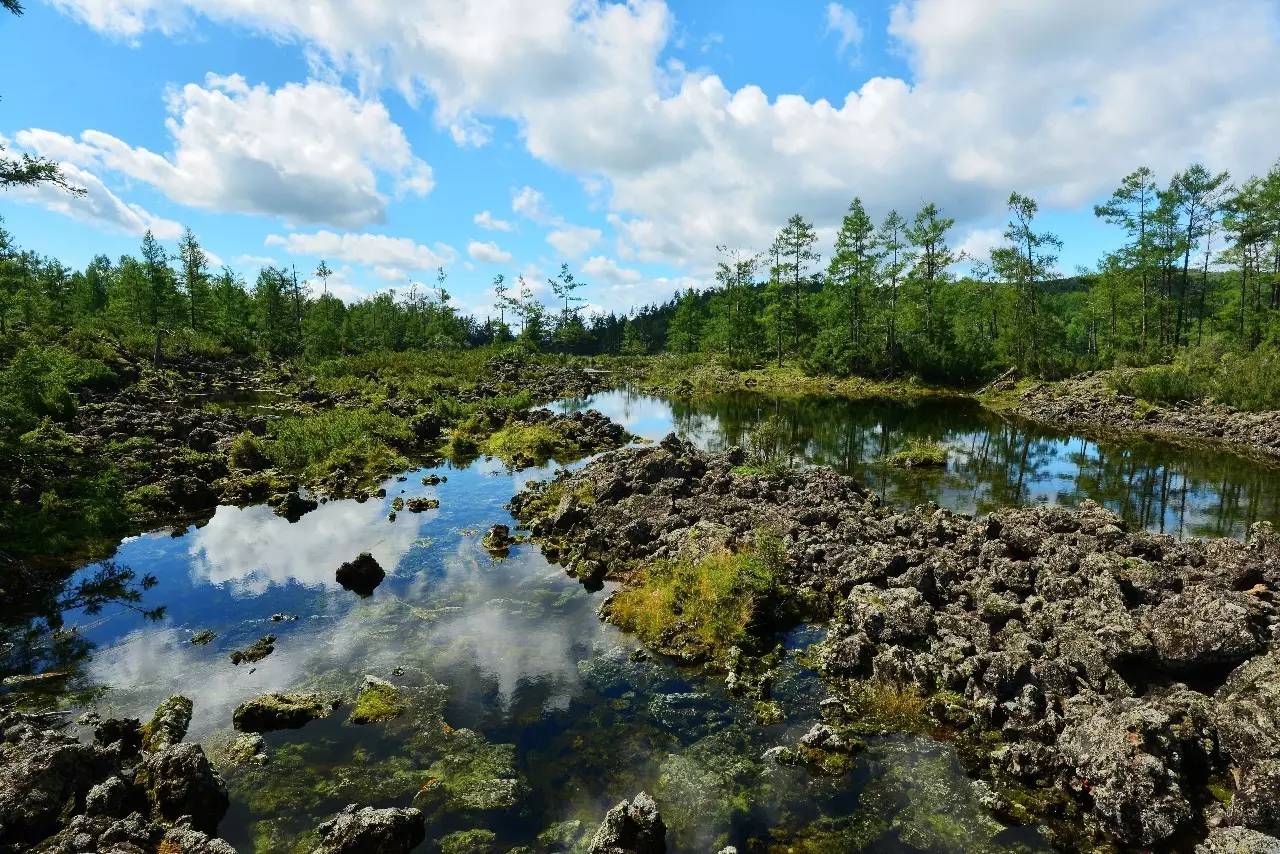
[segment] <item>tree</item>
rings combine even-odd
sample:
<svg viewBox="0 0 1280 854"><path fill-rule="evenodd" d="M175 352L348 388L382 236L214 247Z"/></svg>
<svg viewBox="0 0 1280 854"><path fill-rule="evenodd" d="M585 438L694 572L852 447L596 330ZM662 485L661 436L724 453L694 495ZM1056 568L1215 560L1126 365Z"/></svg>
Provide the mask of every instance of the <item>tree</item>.
<svg viewBox="0 0 1280 854"><path fill-rule="evenodd" d="M578 315L579 307L573 304L584 302L583 298L574 295L585 283L578 281L570 271L569 267L566 263L561 265L560 271L554 279L548 279L548 283L557 299L563 303L556 325L555 334L556 342L560 349L566 352L577 352L583 345L587 331Z"/></svg>
<svg viewBox="0 0 1280 854"><path fill-rule="evenodd" d="M778 237L778 258L785 264L780 274L785 281L784 288L785 302L789 305L790 317L786 324L790 328L793 348L798 351L804 325L804 298L809 275L809 267L820 260L820 255L813 250L818 237L812 225L799 214L793 214Z"/></svg>
<svg viewBox="0 0 1280 854"><path fill-rule="evenodd" d="M1145 351L1148 345L1148 330L1150 271L1153 252L1151 241L1151 215L1157 203L1157 188L1152 171L1144 166L1127 175L1106 203L1094 207L1095 215L1111 224L1123 226L1130 240L1117 256L1138 273L1141 291L1140 315L1141 349Z"/></svg>
<svg viewBox="0 0 1280 854"><path fill-rule="evenodd" d="M328 295L328 281L333 272L327 265L326 261L322 258L314 274L316 278L320 279L322 283L322 295Z"/></svg>
<svg viewBox="0 0 1280 854"><path fill-rule="evenodd" d="M1172 184L1173 201L1183 223L1182 247L1183 251L1181 285L1173 334L1173 344L1176 349L1180 344L1188 297L1191 250L1199 241L1212 233L1212 223L1219 214L1230 174L1223 172L1213 175L1201 164L1194 164L1186 170L1174 176ZM1199 325L1202 330L1205 296L1202 290L1198 301L1200 317Z"/></svg>
<svg viewBox="0 0 1280 854"><path fill-rule="evenodd" d="M693 289L689 288L679 296L667 332L667 351L684 354L696 352L699 348L704 322L704 316L701 303Z"/></svg>
<svg viewBox="0 0 1280 854"><path fill-rule="evenodd" d="M948 280L948 268L957 260L946 242L946 234L954 224L954 219L942 217L936 205L929 202L918 212L911 225L905 231L905 235L914 250L914 263L908 276L908 282L912 287L917 300L917 323L927 350L926 358L935 359L946 353L946 323L941 311L940 290Z"/></svg>
<svg viewBox="0 0 1280 854"><path fill-rule="evenodd" d="M877 237L877 243L881 247L880 264L876 274L877 282L885 297L885 317L886 337L885 346L891 376L896 372L897 355L900 349L899 334L899 310L900 288L904 274L913 262L913 258L907 251L906 235L907 221L895 210L890 210L880 227Z"/></svg>
<svg viewBox="0 0 1280 854"><path fill-rule="evenodd" d="M864 346L865 303L866 296L874 287L874 274L877 263L875 225L863 206L861 199L855 197L843 219L836 238L835 249L828 266L827 286L833 293L835 306L844 319L851 360L859 359ZM855 366L848 363L846 370L852 371Z"/></svg>
<svg viewBox="0 0 1280 854"><path fill-rule="evenodd" d="M207 256L198 242L192 230L188 227L180 240L178 257L181 268L182 287L187 299L189 323L193 330L200 330L204 325L209 309L208 301L209 281Z"/></svg>
<svg viewBox="0 0 1280 854"><path fill-rule="evenodd" d="M1038 204L1029 197L1013 192L1008 201L1010 216L1004 235L1007 245L993 250L991 254L993 270L1007 282L1013 285L1016 296L1012 328L1013 348L1019 367L1040 369L1045 328L1041 320L1041 285L1053 270L1062 241L1052 233L1034 231L1033 221L1038 211Z"/></svg>

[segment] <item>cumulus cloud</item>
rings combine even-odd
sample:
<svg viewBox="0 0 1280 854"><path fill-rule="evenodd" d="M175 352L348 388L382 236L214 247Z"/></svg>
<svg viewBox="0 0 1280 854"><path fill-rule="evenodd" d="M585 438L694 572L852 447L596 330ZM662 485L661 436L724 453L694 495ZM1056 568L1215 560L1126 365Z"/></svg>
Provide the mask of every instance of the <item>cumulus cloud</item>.
<svg viewBox="0 0 1280 854"><path fill-rule="evenodd" d="M556 219L548 207L545 197L541 192L530 186L524 186L512 192L512 208L513 212L538 224L547 224L552 222Z"/></svg>
<svg viewBox="0 0 1280 854"><path fill-rule="evenodd" d="M707 268L718 244L762 247L788 215L800 210L825 228L835 224L856 192L878 217L893 205L909 211L929 199L960 220L959 235L996 217L1012 188L1037 195L1045 208L1077 208L1105 194L1121 176L1143 162L1165 175L1195 158L1238 173L1265 170L1275 156L1273 140L1280 134L1280 94L1273 72L1280 63L1280 29L1273 0L1158 0L1027 3L1022 0L903 0L894 7L889 32L891 47L907 59L907 76L870 78L836 102L765 91L751 84L732 90L715 73L672 66L664 57L675 22L663 0L504 0L416 4L371 0L356 12L343 0L285 0L271 4L229 0L55 0L61 8L101 29L132 39L148 29L171 32L188 15L203 15L303 43L371 88L394 84L410 97L430 97L438 120L457 136L482 137L486 119L516 121L529 153L549 164L602 183L623 258ZM854 31L833 26L842 41Z"/></svg>
<svg viewBox="0 0 1280 854"><path fill-rule="evenodd" d="M430 165L414 156L406 136L379 101L361 99L342 87L319 81L287 84L273 91L264 85L250 86L241 75L209 75L203 85L189 84L168 93L166 126L174 144L171 153L159 154L100 131L86 130L76 139L41 129L22 130L15 137L23 146L68 163L108 170L156 187L175 202L203 209L281 216L289 224L320 223L352 228L385 221L388 198L380 183L398 195L426 195L435 185Z"/></svg>
<svg viewBox="0 0 1280 854"><path fill-rule="evenodd" d="M490 211L485 210L476 214L473 218L474 224L483 229L491 231L511 232L514 228L511 222L494 217Z"/></svg>
<svg viewBox="0 0 1280 854"><path fill-rule="evenodd" d="M593 256L584 263L582 268L584 275L609 285L633 285L642 281L643 277L640 271L619 266L615 260L602 256Z"/></svg>
<svg viewBox="0 0 1280 854"><path fill-rule="evenodd" d="M590 227L570 225L566 224L547 234L546 240L562 258L577 258L589 251L599 240L602 235L601 230Z"/></svg>
<svg viewBox="0 0 1280 854"><path fill-rule="evenodd" d="M861 44L864 36L861 26L855 13L847 7L831 1L826 8L826 30L828 34L835 34L838 39L838 51L842 56L851 51L855 54Z"/></svg>
<svg viewBox="0 0 1280 854"><path fill-rule="evenodd" d="M125 202L110 189L95 174L70 162L64 162L61 167L69 183L85 191L83 195L73 195L53 185L43 184L32 187L11 187L7 195L25 202L36 204L79 221L139 237L149 230L160 240L171 240L179 237L184 229L178 222L155 215L139 205Z"/></svg>
<svg viewBox="0 0 1280 854"><path fill-rule="evenodd" d="M269 235L265 241L266 245L280 247L290 254L336 259L373 268L377 275L390 281L404 280L415 273L421 274L453 262L457 258L455 249L440 242L431 248L408 238L369 233L337 233L326 229L312 233L293 233L286 235Z"/></svg>
<svg viewBox="0 0 1280 854"><path fill-rule="evenodd" d="M473 240L468 245L467 250L470 257L476 261L493 264L508 264L512 259L511 253L501 249L495 242L482 242Z"/></svg>

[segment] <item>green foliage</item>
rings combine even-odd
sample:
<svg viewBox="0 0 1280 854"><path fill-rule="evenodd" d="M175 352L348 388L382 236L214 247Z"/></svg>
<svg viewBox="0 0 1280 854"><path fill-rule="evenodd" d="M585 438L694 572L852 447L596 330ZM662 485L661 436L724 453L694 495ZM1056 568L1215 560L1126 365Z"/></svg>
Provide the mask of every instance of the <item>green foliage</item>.
<svg viewBox="0 0 1280 854"><path fill-rule="evenodd" d="M762 628L766 605L774 596L783 559L781 542L769 535L758 534L753 544L738 553L717 552L696 560L662 561L641 569L636 577L610 600L607 617L614 623L661 650L671 652L689 660L719 661L731 646L751 643L753 634Z"/></svg>
<svg viewBox="0 0 1280 854"><path fill-rule="evenodd" d="M939 445L920 438L913 438L906 443L903 448L886 458L886 463L893 466L910 468L917 467L946 467L948 456L946 449Z"/></svg>
<svg viewBox="0 0 1280 854"><path fill-rule="evenodd" d="M373 412L361 409L333 409L311 415L284 418L274 424L273 439L265 445L266 456L280 469L318 479L338 469L358 478L375 476L398 467L409 467L397 449L408 445L411 437L405 420L384 412Z"/></svg>
<svg viewBox="0 0 1280 854"><path fill-rule="evenodd" d="M1172 364L1118 372L1112 375L1110 382L1117 391L1153 403L1171 403L1209 399L1248 411L1265 411L1280 408L1280 354L1270 349L1260 349L1243 353L1224 351L1220 347L1208 346L1183 352Z"/></svg>

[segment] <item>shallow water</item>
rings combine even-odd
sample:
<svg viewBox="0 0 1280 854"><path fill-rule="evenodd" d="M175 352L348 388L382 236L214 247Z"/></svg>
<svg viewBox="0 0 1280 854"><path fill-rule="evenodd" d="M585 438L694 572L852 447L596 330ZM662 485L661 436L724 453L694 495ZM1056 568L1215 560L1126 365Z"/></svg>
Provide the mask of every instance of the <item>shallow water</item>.
<svg viewBox="0 0 1280 854"><path fill-rule="evenodd" d="M644 789L659 800L674 851L705 851L736 843L740 850L871 851L1039 850L1045 847L1035 831L1003 828L979 810L975 785L963 776L948 745L907 737L876 741L844 777L827 778L765 762L761 754L774 745L792 745L816 719L823 688L801 655L821 629L802 626L786 637L788 654L774 693L788 718L769 727L756 724L752 704L725 695L719 680L634 654L639 644L595 617L606 591L589 593L529 545L516 546L506 560L491 559L478 542L490 524L512 521L503 506L526 480L548 476L555 466L513 474L483 459L465 469L439 468L447 482L424 487L420 471L387 481L386 500L329 502L292 525L266 508L220 508L203 527L149 534L123 542L114 561L158 579L140 605L167 609L161 620L143 620L134 609L108 606L101 615L67 614L67 622L90 647L69 688L90 689L101 713L145 717L168 694L183 693L196 702L191 734L213 754L231 737L231 711L244 700L267 691L324 688L353 693L365 673L421 688L414 698L437 698L391 724L350 725L343 710L327 720L267 737L274 756L263 769L228 773L233 804L220 832L241 850L281 851L344 804L404 805L435 779L479 780L477 791L492 791L491 778L514 780L511 799L434 813L424 851L447 833L474 828L493 830L502 846L536 845L540 833L569 834L565 820L593 829L609 806ZM857 476L897 505L934 501L966 512L1020 502L1099 499L1142 524L1179 533L1239 534L1251 520L1277 517L1275 477L1224 455L1191 453L1152 443L1105 445L1012 425L962 403L780 402L746 394L690 406L617 390L559 407L594 406L650 440L675 429L711 449L738 443L754 422L774 413L784 420L796 461L831 465ZM939 441L953 453L946 472L903 472L877 462L912 435ZM334 583L336 565L370 550L389 574L372 596L362 600ZM278 636L275 653L256 664L233 666L227 655L269 632ZM439 497L439 510L386 518L398 495ZM442 764L439 744L451 727L476 731L466 750ZM191 645L192 634L207 628L218 634L208 646ZM272 622L278 612L298 619Z"/></svg>

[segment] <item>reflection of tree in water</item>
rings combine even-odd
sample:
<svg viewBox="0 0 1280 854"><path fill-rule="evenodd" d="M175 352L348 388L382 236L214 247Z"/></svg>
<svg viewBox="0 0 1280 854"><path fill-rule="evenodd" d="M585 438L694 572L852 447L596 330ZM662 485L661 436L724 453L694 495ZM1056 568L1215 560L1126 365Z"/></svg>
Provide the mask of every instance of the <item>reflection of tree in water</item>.
<svg viewBox="0 0 1280 854"><path fill-rule="evenodd" d="M142 605L143 595L158 583L152 574L139 575L132 569L109 561L97 565L90 574L82 574L59 586L35 577L35 571L15 562L6 563L2 569L4 589L24 591L10 600L0 621L0 672L5 692L21 691L26 702L37 704L50 702L83 678L83 671L93 647L75 628L66 629L64 615L72 611L95 617L110 605L120 606L135 611L143 620L158 621L164 617L164 606L147 608Z"/></svg>
<svg viewBox="0 0 1280 854"><path fill-rule="evenodd" d="M1019 421L1004 421L967 400L855 401L837 398L775 398L743 392L715 399L671 403L672 422L678 432L713 450L745 444L755 427L766 419L777 419L778 452L794 464L824 465L854 477L897 507L935 502L962 512L981 513L1042 500L1072 505L1092 499L1123 515L1133 525L1180 535L1239 536L1253 521L1280 520L1280 477L1254 463L1214 450L1190 450L1143 440L1100 443ZM891 468L881 462L916 438L945 446L950 458L945 472Z"/></svg>

